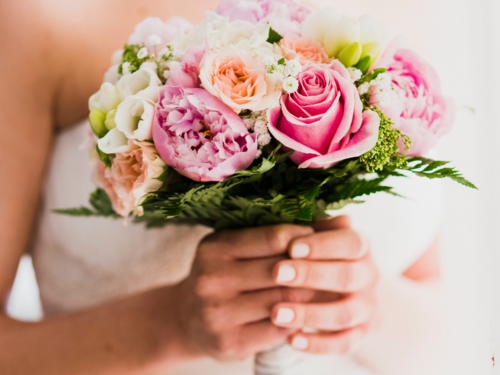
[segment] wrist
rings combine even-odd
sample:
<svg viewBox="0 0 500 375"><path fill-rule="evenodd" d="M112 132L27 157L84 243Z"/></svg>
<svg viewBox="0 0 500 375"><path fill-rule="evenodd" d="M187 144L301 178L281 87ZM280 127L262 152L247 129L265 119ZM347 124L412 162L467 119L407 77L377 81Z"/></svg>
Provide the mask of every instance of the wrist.
<svg viewBox="0 0 500 375"><path fill-rule="evenodd" d="M183 319L185 317L182 311L182 303L183 299L182 290L182 284L177 285L163 288L151 292L149 297L151 305L151 319L152 339L158 344L156 352L153 356L153 360L164 362L168 361L170 369L172 363L180 364L203 358L205 356L197 346L187 336Z"/></svg>

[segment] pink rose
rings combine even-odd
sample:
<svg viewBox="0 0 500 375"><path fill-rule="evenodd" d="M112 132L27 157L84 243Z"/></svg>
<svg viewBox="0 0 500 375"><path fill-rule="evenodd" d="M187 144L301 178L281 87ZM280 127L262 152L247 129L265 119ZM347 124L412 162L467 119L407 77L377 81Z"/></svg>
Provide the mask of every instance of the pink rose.
<svg viewBox="0 0 500 375"><path fill-rule="evenodd" d="M201 64L200 77L204 89L237 112L247 109L254 111L260 111L268 109L276 103L281 93L279 86L279 81L275 75L267 74L267 70L262 63L260 58L250 53L228 47L220 52L210 51L205 55Z"/></svg>
<svg viewBox="0 0 500 375"><path fill-rule="evenodd" d="M180 64L177 65L170 69L171 77L167 80L167 85L172 86L176 86L186 88L199 88L201 84L199 77L200 73L200 64L205 53L205 48L202 46L195 46L188 49L184 55Z"/></svg>
<svg viewBox="0 0 500 375"><path fill-rule="evenodd" d="M405 151L404 147L400 147L402 153L413 156L422 156L435 146L439 138L450 131L453 125L455 114L455 107L453 99L442 95L439 78L434 68L413 51L392 45L386 51L374 68L381 67L387 68L394 89L388 93L391 100L389 106L380 108L395 122L395 127L411 138L412 145L409 151ZM378 95L373 95L370 103L376 105L379 100Z"/></svg>
<svg viewBox="0 0 500 375"><path fill-rule="evenodd" d="M288 60L292 60L296 59L304 66L311 64L329 63L330 61L323 48L319 43L311 39L299 37L298 35L292 34L288 34L279 42L284 57Z"/></svg>
<svg viewBox="0 0 500 375"><path fill-rule="evenodd" d="M159 178L165 171L166 165L159 155L153 143L145 141L141 142L133 140L129 140L129 146L130 150L124 153L118 153L114 156L110 156L112 165L107 169L102 161L97 160L97 182L99 186L105 190L111 200L113 208L118 214L127 217L131 212L141 215L143 212L142 207L138 206L142 198L149 193L157 191L162 187L163 183Z"/></svg>
<svg viewBox="0 0 500 375"><path fill-rule="evenodd" d="M222 0L216 10L218 14L229 17L230 21L238 19L245 20L254 23L262 22L266 23L269 22L270 26L281 35L285 35L291 33L301 35L301 24L311 12L310 8L305 6L296 0Z"/></svg>
<svg viewBox="0 0 500 375"><path fill-rule="evenodd" d="M249 167L255 159L258 146L255 135L249 133L243 121L235 114L233 110L202 89L190 88L186 89L172 86L164 86L161 91L153 129L153 136L154 142L160 154L167 164L183 175L196 181L208 182L213 181L221 181L232 175L238 170L243 170Z"/></svg>
<svg viewBox="0 0 500 375"><path fill-rule="evenodd" d="M155 48L147 43L150 36L155 35L159 36L161 39L161 43L156 48L157 52L158 52L174 39L177 35L179 31L185 31L190 29L193 25L188 21L181 17L172 17L167 22L163 22L160 18L154 17L148 17L143 21L136 25L134 33L129 37L128 44L138 44L140 45L145 44L150 53L155 53Z"/></svg>
<svg viewBox="0 0 500 375"><path fill-rule="evenodd" d="M304 68L303 72L298 76L299 84L298 91L292 94L285 95L281 98L280 107L269 110L269 128L274 137L286 148L295 151L290 158L301 168L328 168L343 160L360 156L373 148L378 140L378 133L380 122L379 115L372 111L363 111L363 106L356 88L351 82L349 71L337 59L329 65L310 65Z"/></svg>

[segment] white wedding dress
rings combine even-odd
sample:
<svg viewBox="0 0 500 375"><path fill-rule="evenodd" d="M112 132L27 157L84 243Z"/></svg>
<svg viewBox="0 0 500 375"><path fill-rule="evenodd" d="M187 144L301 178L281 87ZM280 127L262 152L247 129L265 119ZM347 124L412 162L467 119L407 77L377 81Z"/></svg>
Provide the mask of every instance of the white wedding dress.
<svg viewBox="0 0 500 375"><path fill-rule="evenodd" d="M87 308L159 286L176 283L188 274L198 241L209 232L207 228L171 225L163 229L147 230L141 225L124 225L123 220L99 218L76 218L54 214L50 211L57 208L70 208L87 204L89 193L95 189L89 168L87 153L78 149L87 136L88 124L84 122L59 134L56 139L49 173L43 195L43 204L33 243L32 254L44 312L48 317ZM346 208L341 212L351 214L356 228L366 234L371 240L374 257L383 275L389 278L398 276L417 260L433 241L441 225L443 202L440 182L413 178L409 179L397 179L391 182L406 199L381 194L368 198L366 204ZM324 356L308 356L306 367L312 375L369 375L372 374L350 357ZM177 371L174 375L252 375L252 361L232 364L222 364L212 360L203 360L189 365ZM363 12L363 7L355 2L350 2L351 9L345 9L353 14ZM404 1L387 0L375 2L381 7L390 2L401 5ZM317 0L322 6L332 3L326 0ZM417 7L417 1L407 0L407 4ZM408 20L413 13L405 13Z"/></svg>
<svg viewBox="0 0 500 375"><path fill-rule="evenodd" d="M90 192L95 189L89 168L87 152L79 150L79 146L85 138L88 130L88 124L84 122L59 134L55 142L50 171L44 192L43 207L36 233L32 255L44 311L48 317L91 307L122 297L162 285L176 283L188 274L198 241L209 232L207 228L171 225L163 229L147 230L141 225L124 225L124 221L102 218L75 218L52 213L51 209L75 207L86 204ZM406 199L381 194L368 198L366 204L347 208L342 211L351 215L355 226L371 239L374 257L383 275L390 278L399 275L415 262L430 245L438 231L442 216L442 194L439 182L413 178L390 181ZM322 356L312 356L307 358L307 367L313 375L370 375L350 357ZM174 375L252 375L252 361L234 364L222 364L209 360L193 363L178 371Z"/></svg>

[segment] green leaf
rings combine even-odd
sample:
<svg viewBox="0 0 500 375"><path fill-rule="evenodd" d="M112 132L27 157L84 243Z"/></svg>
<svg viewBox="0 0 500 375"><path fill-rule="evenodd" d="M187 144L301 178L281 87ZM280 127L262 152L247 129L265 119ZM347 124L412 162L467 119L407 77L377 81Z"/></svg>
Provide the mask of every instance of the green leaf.
<svg viewBox="0 0 500 375"><path fill-rule="evenodd" d="M326 206L326 210L339 210L351 204L360 204L365 203L364 201L356 200L350 198L342 200L341 200L337 202L331 203Z"/></svg>
<svg viewBox="0 0 500 375"><path fill-rule="evenodd" d="M277 43L278 43L284 38L272 28L270 28L269 35L267 42L272 44Z"/></svg>
<svg viewBox="0 0 500 375"><path fill-rule="evenodd" d="M113 217L115 218L120 217L114 210L110 198L104 190L99 188L95 192L91 194L89 201L92 209L85 207L76 208L70 209L59 209L53 210L54 213L73 216L90 216Z"/></svg>
<svg viewBox="0 0 500 375"><path fill-rule="evenodd" d="M98 145L96 145L96 150L100 159L105 165L108 168L112 167L111 166L111 164L110 155L105 153L101 151Z"/></svg>
<svg viewBox="0 0 500 375"><path fill-rule="evenodd" d="M457 182L467 187L474 189L478 189L475 185L463 177L456 169L448 167L443 167L449 164L449 162L443 161L436 161L431 159L420 157L408 158L408 166L402 169L409 171L420 177L425 177L430 179L441 178L448 178Z"/></svg>
<svg viewBox="0 0 500 375"><path fill-rule="evenodd" d="M73 216L96 216L94 212L88 208L84 207L79 207L81 208L65 209L58 209L51 211L58 214Z"/></svg>

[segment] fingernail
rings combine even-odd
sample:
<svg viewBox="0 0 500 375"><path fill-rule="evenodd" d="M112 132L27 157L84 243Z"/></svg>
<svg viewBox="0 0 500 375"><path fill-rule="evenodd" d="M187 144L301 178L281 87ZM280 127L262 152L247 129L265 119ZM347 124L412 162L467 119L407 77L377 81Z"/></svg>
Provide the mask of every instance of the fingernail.
<svg viewBox="0 0 500 375"><path fill-rule="evenodd" d="M291 257L294 258L303 258L307 257L310 253L310 248L308 244L301 243L297 243L292 247L291 252Z"/></svg>
<svg viewBox="0 0 500 375"><path fill-rule="evenodd" d="M291 323L295 319L295 315L294 310L293 310L289 308L280 308L278 311L275 321L275 323L282 324Z"/></svg>
<svg viewBox="0 0 500 375"><path fill-rule="evenodd" d="M287 265L283 265L279 268L277 278L277 282L289 282L294 280L296 276L296 269L291 266Z"/></svg>
<svg viewBox="0 0 500 375"><path fill-rule="evenodd" d="M309 345L309 341L306 337L300 336L296 336L292 341L292 347L299 350L305 350L307 349Z"/></svg>

